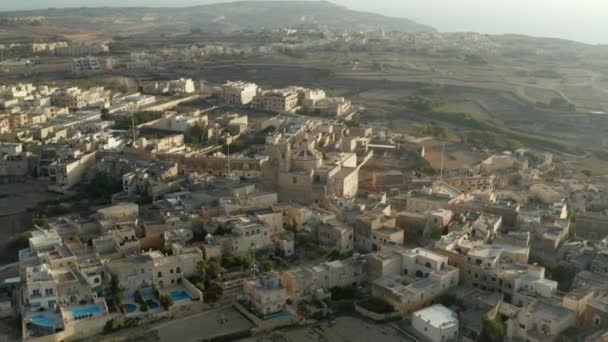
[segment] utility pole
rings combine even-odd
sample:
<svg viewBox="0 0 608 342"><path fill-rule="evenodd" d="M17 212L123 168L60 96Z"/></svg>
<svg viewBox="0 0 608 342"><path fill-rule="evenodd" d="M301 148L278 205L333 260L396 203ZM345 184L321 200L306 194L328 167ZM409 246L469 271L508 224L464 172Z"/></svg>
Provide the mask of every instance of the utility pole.
<svg viewBox="0 0 608 342"><path fill-rule="evenodd" d="M230 134L228 134L227 137L227 149L228 167L228 175L230 178L231 174L231 170L230 155Z"/></svg>
<svg viewBox="0 0 608 342"><path fill-rule="evenodd" d="M132 111L131 115L132 123L132 130L133 140L133 144L135 144L136 137L135 124L134 118L134 114Z"/></svg>
<svg viewBox="0 0 608 342"><path fill-rule="evenodd" d="M256 245L254 243L252 252L253 256L253 277L255 280L256 276L256 269L257 267L255 259L255 249Z"/></svg>

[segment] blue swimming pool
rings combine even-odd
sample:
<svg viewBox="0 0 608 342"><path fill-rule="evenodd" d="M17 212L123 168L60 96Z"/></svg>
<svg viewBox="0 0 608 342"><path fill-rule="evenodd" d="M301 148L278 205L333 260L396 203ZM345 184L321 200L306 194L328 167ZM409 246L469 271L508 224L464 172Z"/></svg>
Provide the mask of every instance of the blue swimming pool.
<svg viewBox="0 0 608 342"><path fill-rule="evenodd" d="M159 307L160 306L156 301L149 299L145 301L149 309L155 309Z"/></svg>
<svg viewBox="0 0 608 342"><path fill-rule="evenodd" d="M177 301L188 300L190 299L190 296L184 291L174 291L170 293L170 295L173 301Z"/></svg>
<svg viewBox="0 0 608 342"><path fill-rule="evenodd" d="M137 306L134 304L124 304L123 307L127 314L128 313L132 313L136 311L137 310Z"/></svg>
<svg viewBox="0 0 608 342"><path fill-rule="evenodd" d="M31 318L31 322L39 326L46 327L53 327L56 325L57 321L55 318L49 317L42 315L37 315L32 317Z"/></svg>
<svg viewBox="0 0 608 342"><path fill-rule="evenodd" d="M101 308L97 305L95 305L91 306L83 307L71 310L72 315L74 319L84 318L87 317L92 316L101 312Z"/></svg>

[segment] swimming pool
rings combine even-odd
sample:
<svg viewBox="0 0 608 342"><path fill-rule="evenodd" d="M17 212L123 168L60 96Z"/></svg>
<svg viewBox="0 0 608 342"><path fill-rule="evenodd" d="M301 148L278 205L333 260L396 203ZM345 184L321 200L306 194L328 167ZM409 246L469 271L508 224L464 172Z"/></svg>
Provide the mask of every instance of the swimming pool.
<svg viewBox="0 0 608 342"><path fill-rule="evenodd" d="M31 322L39 326L46 327L55 327L57 320L51 317L49 317L42 315L31 316Z"/></svg>
<svg viewBox="0 0 608 342"><path fill-rule="evenodd" d="M279 312L278 312L265 316L264 317L265 320L269 320L274 319L288 317L292 315L289 312L285 311L281 311Z"/></svg>
<svg viewBox="0 0 608 342"><path fill-rule="evenodd" d="M136 311L137 310L137 306L134 304L124 304L123 306L124 310L128 313L132 313Z"/></svg>
<svg viewBox="0 0 608 342"><path fill-rule="evenodd" d="M101 308L97 305L95 305L91 306L83 307L71 310L72 315L74 319L84 318L87 317L92 316L101 312Z"/></svg>
<svg viewBox="0 0 608 342"><path fill-rule="evenodd" d="M159 307L160 306L156 301L149 299L145 301L149 309L155 309Z"/></svg>
<svg viewBox="0 0 608 342"><path fill-rule="evenodd" d="M170 295L173 301L177 301L188 300L190 299L190 296L184 291L174 291L170 293Z"/></svg>

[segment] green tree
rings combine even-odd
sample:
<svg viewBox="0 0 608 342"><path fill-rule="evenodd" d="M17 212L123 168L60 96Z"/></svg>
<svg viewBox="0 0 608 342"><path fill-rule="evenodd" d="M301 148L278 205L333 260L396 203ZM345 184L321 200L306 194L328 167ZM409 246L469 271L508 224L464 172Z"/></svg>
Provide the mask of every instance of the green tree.
<svg viewBox="0 0 608 342"><path fill-rule="evenodd" d="M116 178L109 174L105 172L97 172L94 177L87 187L86 191L88 195L94 198L99 198L103 199L107 201L110 200L112 195L122 191L122 184L121 180Z"/></svg>
<svg viewBox="0 0 608 342"><path fill-rule="evenodd" d="M211 280L214 279L218 279L220 276L222 271L222 267L217 261L213 260L208 262L205 269L207 275L207 279Z"/></svg>
<svg viewBox="0 0 608 342"><path fill-rule="evenodd" d="M270 271L274 270L275 266L275 262L273 260L269 259L266 259L261 262L262 268L266 271Z"/></svg>
<svg viewBox="0 0 608 342"><path fill-rule="evenodd" d="M166 294L162 294L159 300L162 307L166 310L167 310L173 305L173 301L171 297L168 295Z"/></svg>
<svg viewBox="0 0 608 342"><path fill-rule="evenodd" d="M204 293L204 296L205 300L212 303L218 301L223 295L223 286L221 282L215 280L210 282L208 287Z"/></svg>
<svg viewBox="0 0 608 342"><path fill-rule="evenodd" d="M570 264L559 264L558 266L549 268L548 273L549 278L558 282L558 289L562 291L568 291L571 287L575 276L577 272L576 267Z"/></svg>
<svg viewBox="0 0 608 342"><path fill-rule="evenodd" d="M576 222L577 214L577 210L574 208L573 208L569 211L568 216L568 220L569 218L570 222L574 223Z"/></svg>
<svg viewBox="0 0 608 342"><path fill-rule="evenodd" d="M207 267L207 263L204 259L197 262L196 268L198 273L203 279L206 277L207 273L206 271Z"/></svg>
<svg viewBox="0 0 608 342"><path fill-rule="evenodd" d="M482 332L478 341L489 342L502 342L504 338L505 333L505 329L503 323L498 320L495 319L491 320L484 320L483 323Z"/></svg>
<svg viewBox="0 0 608 342"><path fill-rule="evenodd" d="M144 297L142 295L139 290L136 290L134 294L134 298L135 302L141 305L144 305L145 303Z"/></svg>
<svg viewBox="0 0 608 342"><path fill-rule="evenodd" d="M202 124L199 123L188 127L184 137L186 143L191 144L199 145L204 143L208 139L206 127Z"/></svg>
<svg viewBox="0 0 608 342"><path fill-rule="evenodd" d="M441 228L437 226L433 226L431 229L431 237L434 239L438 239L442 237L443 232Z"/></svg>

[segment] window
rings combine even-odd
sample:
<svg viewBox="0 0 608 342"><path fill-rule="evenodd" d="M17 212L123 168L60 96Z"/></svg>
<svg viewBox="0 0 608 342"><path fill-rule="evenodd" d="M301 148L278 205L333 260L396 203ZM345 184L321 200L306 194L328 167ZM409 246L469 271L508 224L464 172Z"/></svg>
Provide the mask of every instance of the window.
<svg viewBox="0 0 608 342"><path fill-rule="evenodd" d="M293 177L292 182L293 180L293 184L297 184L297 178L295 177Z"/></svg>
<svg viewBox="0 0 608 342"><path fill-rule="evenodd" d="M162 272L158 272L157 277L161 278L162 276Z"/></svg>
<svg viewBox="0 0 608 342"><path fill-rule="evenodd" d="M181 267L177 267L176 271L177 273L181 273Z"/></svg>

